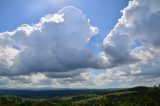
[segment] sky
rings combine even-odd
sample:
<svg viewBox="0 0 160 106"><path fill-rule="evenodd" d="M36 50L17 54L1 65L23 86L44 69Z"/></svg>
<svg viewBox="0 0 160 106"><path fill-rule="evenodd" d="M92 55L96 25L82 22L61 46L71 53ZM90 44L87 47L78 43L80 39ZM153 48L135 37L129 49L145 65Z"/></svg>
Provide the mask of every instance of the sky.
<svg viewBox="0 0 160 106"><path fill-rule="evenodd" d="M160 17L160 1L158 0L99 0L24 0L1 0L0 3L0 88L34 89L63 88L116 88L140 86L151 86L159 84L160 76Z"/></svg>

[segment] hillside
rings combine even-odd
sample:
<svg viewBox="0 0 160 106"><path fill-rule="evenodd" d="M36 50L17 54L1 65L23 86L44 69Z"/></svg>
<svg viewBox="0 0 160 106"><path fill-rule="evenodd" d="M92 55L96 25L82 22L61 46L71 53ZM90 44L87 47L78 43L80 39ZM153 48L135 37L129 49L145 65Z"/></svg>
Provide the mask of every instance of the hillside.
<svg viewBox="0 0 160 106"><path fill-rule="evenodd" d="M33 94L31 98L18 97L17 95L12 96L8 95L8 96L1 95L0 100L0 106L160 106L160 87L154 87L150 88L146 87L137 87L128 89L110 90L79 90L62 90L62 92L60 93L61 90L58 90L57 94L56 91L48 91L53 95L51 96L53 97L46 96L50 93L48 93L44 96L41 97L45 97L49 97L47 98L42 99L38 98L37 100L37 97L33 98L33 96L35 92L40 93L40 91L32 91ZM23 95L24 97L24 94L29 92L32 93L29 90L28 92L24 92ZM56 94L55 95L52 93L50 92L54 92ZM14 93L16 94L20 93L19 91L18 93ZM5 93L6 92L2 93L5 94ZM45 93L47 92L46 90ZM45 92L41 93L42 94ZM36 94L39 95L41 94Z"/></svg>

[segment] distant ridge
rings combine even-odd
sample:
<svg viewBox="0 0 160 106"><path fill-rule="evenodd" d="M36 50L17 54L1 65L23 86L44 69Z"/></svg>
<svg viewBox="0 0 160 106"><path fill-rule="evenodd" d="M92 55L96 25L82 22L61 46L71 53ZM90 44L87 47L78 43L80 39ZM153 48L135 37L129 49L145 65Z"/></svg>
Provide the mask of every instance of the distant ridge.
<svg viewBox="0 0 160 106"><path fill-rule="evenodd" d="M150 88L146 87L138 86L139 87L129 88L117 88L101 89L69 89L71 88L54 89L50 90L52 89L47 90L41 89L32 89L34 90L26 89L0 89L0 96L6 96L6 95L10 96L14 96L26 98L36 98L40 99L45 98L50 98L54 96L60 97L62 96L73 95L87 93L97 93L102 94L115 91L131 90L132 91L145 91L149 89Z"/></svg>

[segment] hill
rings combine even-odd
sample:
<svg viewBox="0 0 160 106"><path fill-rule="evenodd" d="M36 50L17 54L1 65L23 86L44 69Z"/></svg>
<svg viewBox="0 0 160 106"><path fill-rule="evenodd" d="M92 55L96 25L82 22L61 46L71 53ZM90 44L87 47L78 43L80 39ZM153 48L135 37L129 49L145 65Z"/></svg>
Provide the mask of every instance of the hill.
<svg viewBox="0 0 160 106"><path fill-rule="evenodd" d="M15 90L4 92L2 93L3 90L0 90L0 96L1 94L0 101L0 106L160 106L160 86L158 87L150 87L152 88L146 87L138 87L126 89L116 89L104 90L106 89L100 90L87 89L75 90L58 90L40 91L20 90ZM9 96L7 96L3 95L6 94ZM17 94L13 96L10 96L13 95L13 94ZM22 97L17 97L21 95ZM12 95L8 95L9 93ZM40 96L38 99L38 95Z"/></svg>

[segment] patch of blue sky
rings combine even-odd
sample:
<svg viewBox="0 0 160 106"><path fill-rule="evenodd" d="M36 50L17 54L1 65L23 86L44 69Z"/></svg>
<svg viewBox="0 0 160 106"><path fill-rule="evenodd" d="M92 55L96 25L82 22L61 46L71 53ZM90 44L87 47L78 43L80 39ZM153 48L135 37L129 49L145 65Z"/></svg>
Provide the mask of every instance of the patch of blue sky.
<svg viewBox="0 0 160 106"><path fill-rule="evenodd" d="M97 36L93 37L90 41L86 46L86 47L90 49L96 53L99 53L100 49L96 46L98 45L102 42L104 38L111 30L114 27L121 15L120 11L127 6L128 2L128 0L94 0L94 3L93 0L13 0L1 0L0 7L0 32L11 31L23 24L32 24L36 23L41 20L39 19L42 17L48 14L52 14L56 12L60 9L66 6L73 6L78 8L82 10L86 17L91 20L91 23L99 28L99 32Z"/></svg>

